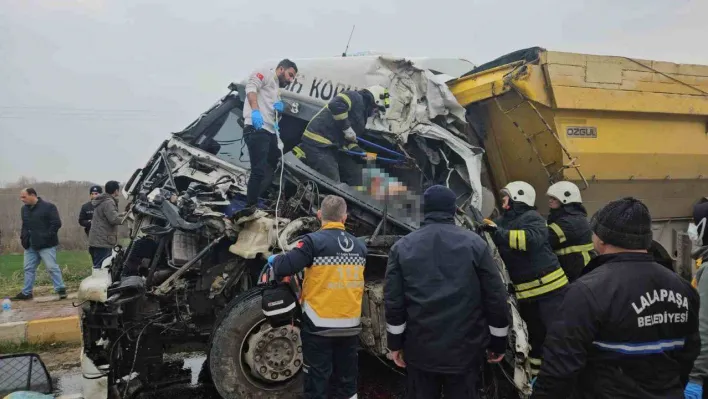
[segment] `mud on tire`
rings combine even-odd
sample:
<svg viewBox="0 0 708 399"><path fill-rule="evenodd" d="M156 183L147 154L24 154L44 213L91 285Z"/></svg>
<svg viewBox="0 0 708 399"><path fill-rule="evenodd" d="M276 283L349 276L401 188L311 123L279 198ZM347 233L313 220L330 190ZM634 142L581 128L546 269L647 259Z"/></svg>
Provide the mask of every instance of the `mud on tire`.
<svg viewBox="0 0 708 399"><path fill-rule="evenodd" d="M254 332L259 330L264 323L269 327L262 313L260 290L256 288L255 292L247 293L234 299L224 312L223 316L215 327L211 340L208 357L208 365L214 386L222 398L231 399L261 398L266 399L285 399L301 397L303 385L302 371L298 370L286 381L275 383L269 383L255 376L246 361L244 355L249 347L249 338Z"/></svg>

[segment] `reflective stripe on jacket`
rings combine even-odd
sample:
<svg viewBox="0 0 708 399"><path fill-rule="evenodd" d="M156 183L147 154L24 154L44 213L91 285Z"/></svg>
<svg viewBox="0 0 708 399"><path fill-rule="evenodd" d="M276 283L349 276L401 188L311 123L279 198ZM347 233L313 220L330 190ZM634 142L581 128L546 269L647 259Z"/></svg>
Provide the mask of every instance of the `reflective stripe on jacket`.
<svg viewBox="0 0 708 399"><path fill-rule="evenodd" d="M316 147L335 147L359 152L363 151L357 145L346 140L343 131L351 127L358 136L365 132L368 115L364 98L358 91L348 90L338 94L313 117L308 124L301 139Z"/></svg>
<svg viewBox="0 0 708 399"><path fill-rule="evenodd" d="M367 252L366 246L358 239L345 231L342 223L327 223L319 231L306 235L294 249L274 260L274 274L277 279L289 276L304 270L304 277L301 300L303 311L315 331L331 329L350 329L359 327L364 286L364 271ZM352 330L352 335L359 332Z"/></svg>
<svg viewBox="0 0 708 399"><path fill-rule="evenodd" d="M514 203L511 208L495 221L498 226L492 237L499 250L500 254L506 265L516 293L517 299L532 299L552 292L568 284L568 279L560 265L557 257L552 251L548 242L548 232L545 221L539 213L530 207L520 203Z"/></svg>
<svg viewBox="0 0 708 399"><path fill-rule="evenodd" d="M558 209L551 210L548 220L548 227L549 243L554 252L558 257L560 263L570 283L579 277L583 269L596 255L592 242L592 234L587 217L587 213L583 205L574 203L565 205Z"/></svg>
<svg viewBox="0 0 708 399"><path fill-rule="evenodd" d="M649 399L684 398L683 391L701 345L698 330L699 295L678 274L655 262L652 255L645 253L619 253L597 256L585 267L581 275L567 290L556 317L559 322L551 324L545 339L543 350L543 364L533 390L533 399L558 399L563 398L586 399L643 398Z"/></svg>

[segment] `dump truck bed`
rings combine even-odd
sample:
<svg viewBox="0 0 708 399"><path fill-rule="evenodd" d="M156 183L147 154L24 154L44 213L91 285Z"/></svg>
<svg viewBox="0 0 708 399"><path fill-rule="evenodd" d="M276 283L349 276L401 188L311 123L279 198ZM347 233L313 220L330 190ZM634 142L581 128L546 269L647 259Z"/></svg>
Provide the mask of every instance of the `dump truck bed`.
<svg viewBox="0 0 708 399"><path fill-rule="evenodd" d="M548 51L537 47L515 52L478 67L458 79L448 82L448 86L461 104L468 109L470 121L488 155L488 172L494 190L510 181L523 180L530 182L537 190L537 204L542 212L546 210L545 192L550 183L559 180L571 180L580 185L586 206L591 213L608 201L627 195L637 196L647 203L655 220L689 218L694 201L708 193L708 66L688 65L615 56L604 56Z"/></svg>

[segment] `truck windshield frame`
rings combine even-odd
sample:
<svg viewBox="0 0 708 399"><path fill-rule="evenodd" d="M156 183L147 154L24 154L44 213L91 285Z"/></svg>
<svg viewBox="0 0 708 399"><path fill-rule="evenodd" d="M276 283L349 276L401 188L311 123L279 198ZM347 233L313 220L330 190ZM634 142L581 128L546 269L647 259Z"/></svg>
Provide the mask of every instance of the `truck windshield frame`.
<svg viewBox="0 0 708 399"><path fill-rule="evenodd" d="M222 160L245 170L250 170L250 162L246 145L243 136L243 129L242 110L236 105L215 120L202 132L193 140L190 144L209 153Z"/></svg>

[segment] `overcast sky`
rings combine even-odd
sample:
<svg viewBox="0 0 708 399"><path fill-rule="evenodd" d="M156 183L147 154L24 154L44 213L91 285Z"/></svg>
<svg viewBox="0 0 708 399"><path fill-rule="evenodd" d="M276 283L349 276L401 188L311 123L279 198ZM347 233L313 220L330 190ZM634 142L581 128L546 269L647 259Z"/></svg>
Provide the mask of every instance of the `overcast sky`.
<svg viewBox="0 0 708 399"><path fill-rule="evenodd" d="M109 179L126 180L170 133L181 129L225 93L228 82L241 80L251 68L266 59L332 56L342 54L352 25L357 24L349 51L379 51L405 56L459 57L480 64L514 50L536 45L552 50L615 55L676 62L708 64L708 54L703 43L708 36L708 1L678 0L500 0L362 0L350 1L312 0L289 1L191 0L0 0L0 183L12 181L23 175L49 181L88 180L102 183Z"/></svg>

